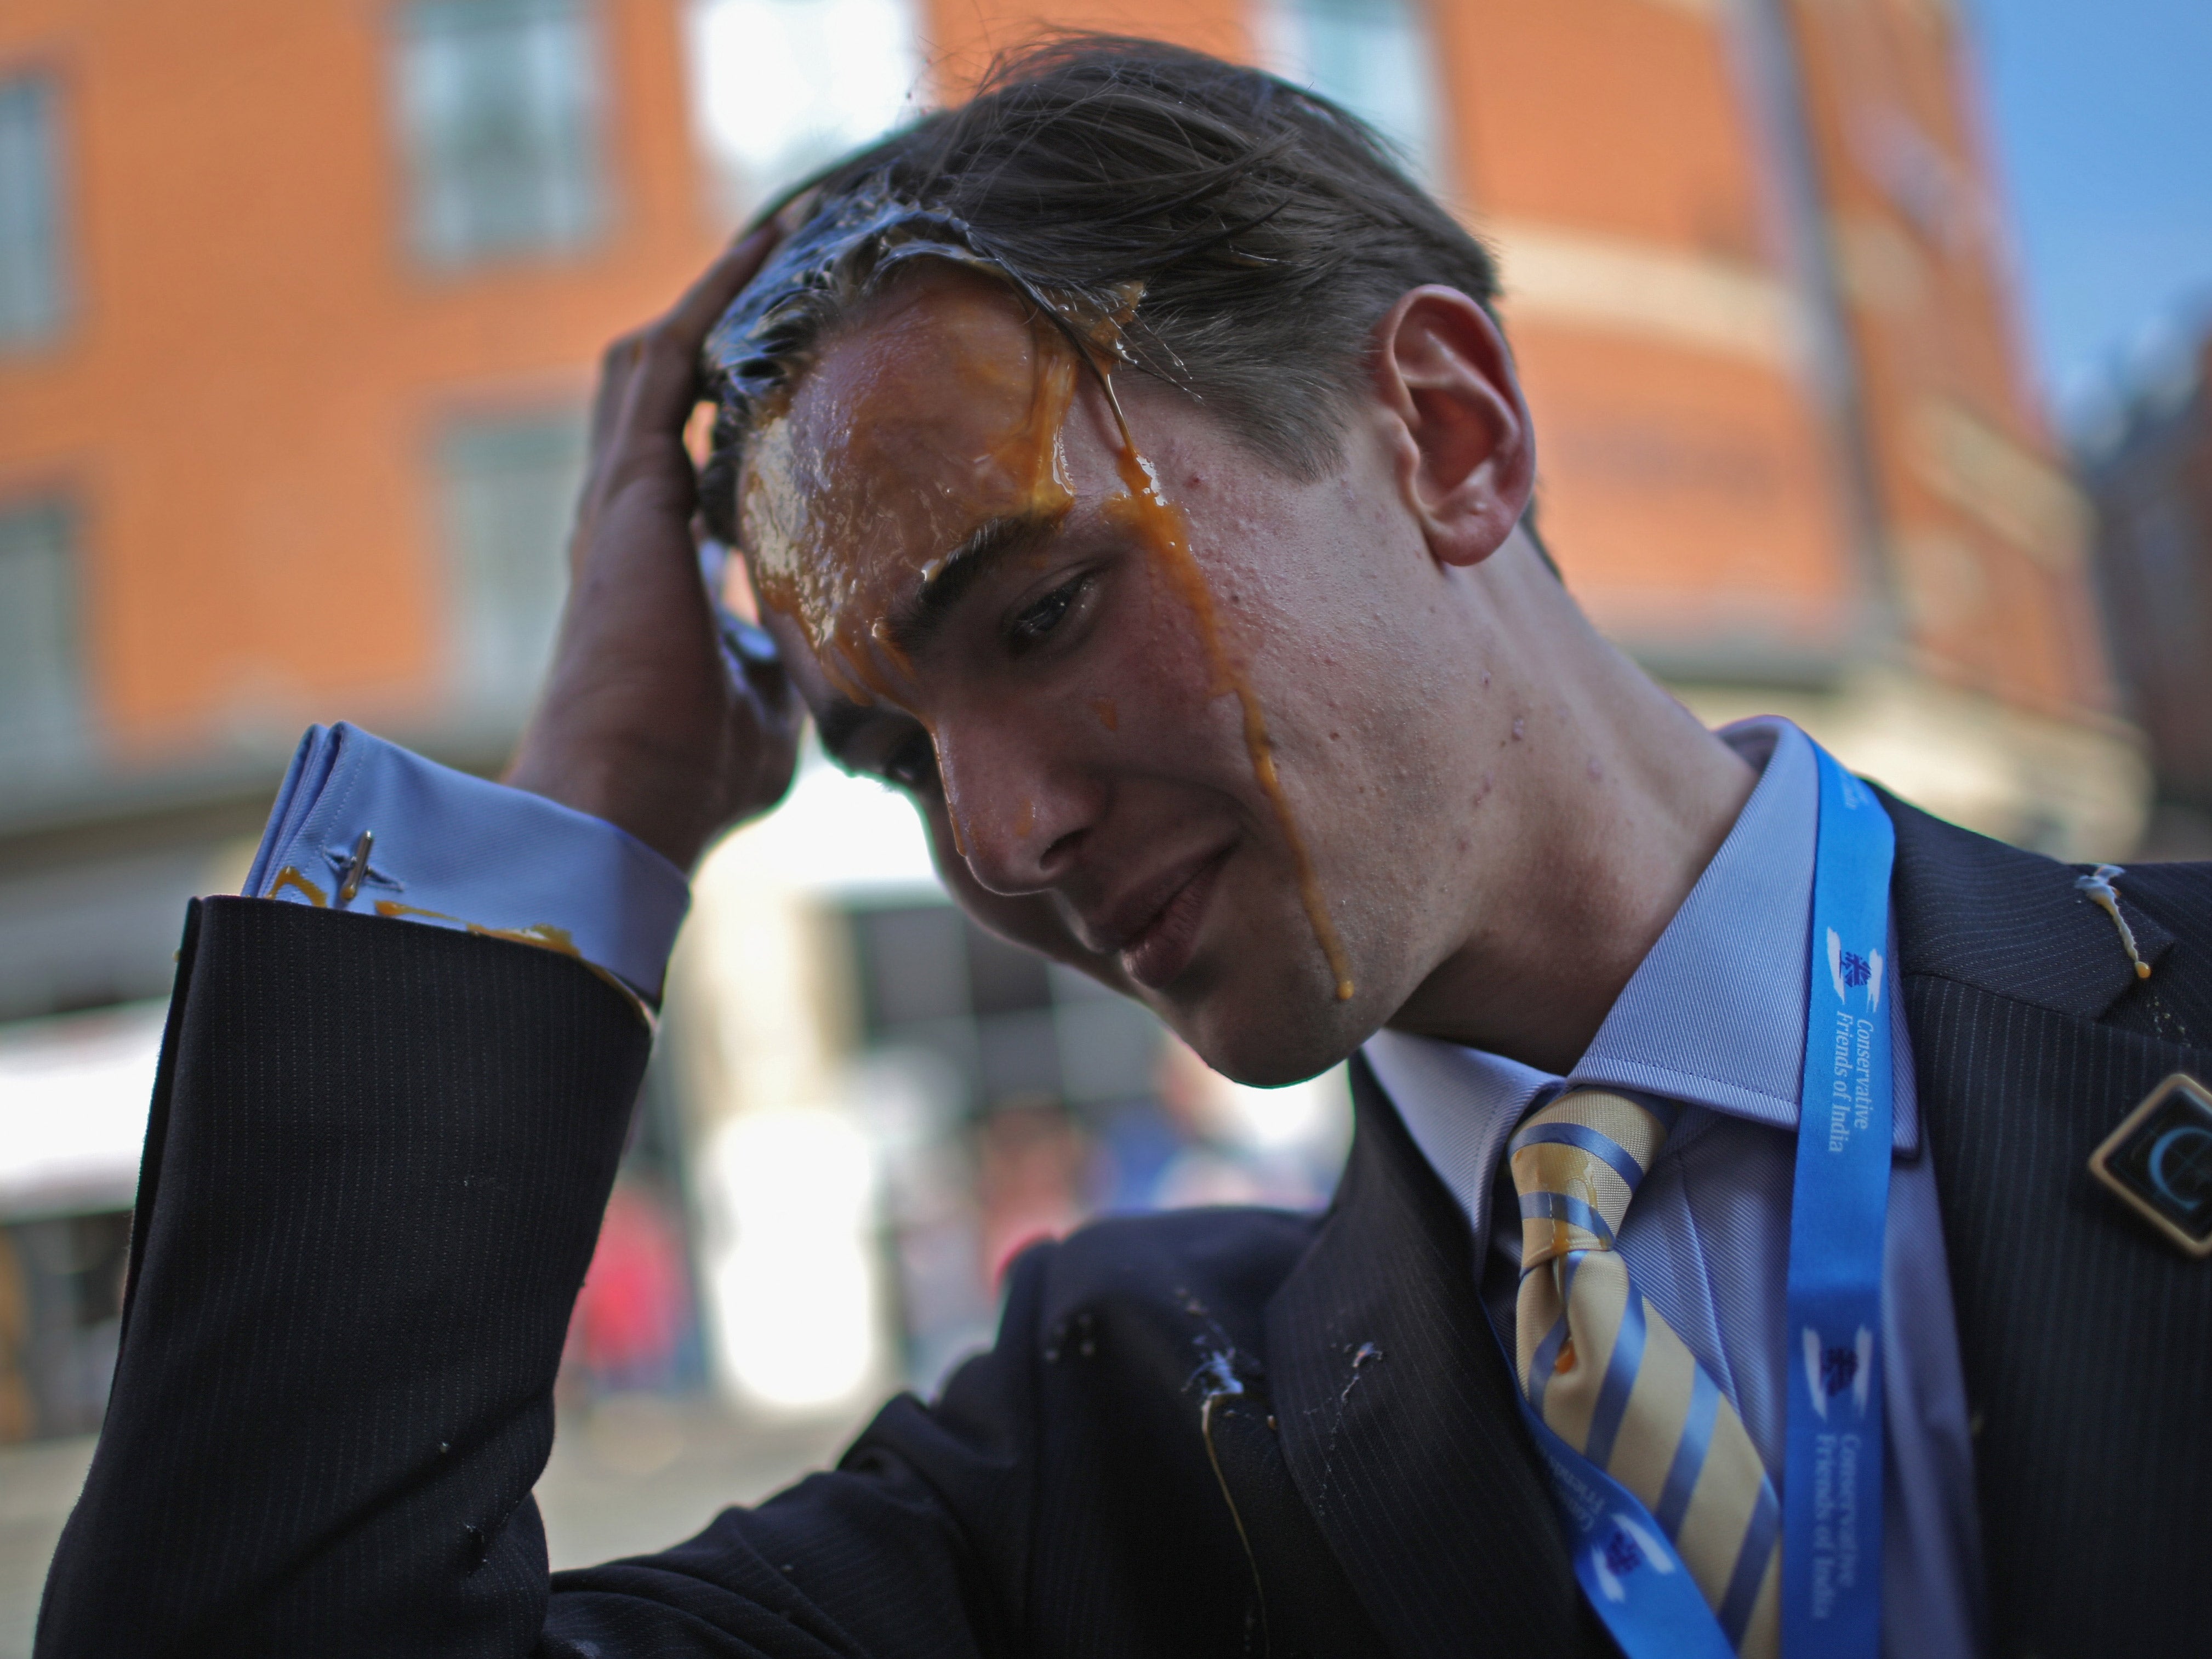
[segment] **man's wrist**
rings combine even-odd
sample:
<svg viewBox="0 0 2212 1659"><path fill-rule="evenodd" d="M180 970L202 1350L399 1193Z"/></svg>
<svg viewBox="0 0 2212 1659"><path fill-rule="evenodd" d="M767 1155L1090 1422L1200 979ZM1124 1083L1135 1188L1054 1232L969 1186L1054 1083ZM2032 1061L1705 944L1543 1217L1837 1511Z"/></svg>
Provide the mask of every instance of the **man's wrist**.
<svg viewBox="0 0 2212 1659"><path fill-rule="evenodd" d="M631 754L621 757L570 746L555 749L525 739L502 782L611 824L644 844L686 874L697 862L709 834L699 805L703 781L696 769L683 776L667 763Z"/></svg>

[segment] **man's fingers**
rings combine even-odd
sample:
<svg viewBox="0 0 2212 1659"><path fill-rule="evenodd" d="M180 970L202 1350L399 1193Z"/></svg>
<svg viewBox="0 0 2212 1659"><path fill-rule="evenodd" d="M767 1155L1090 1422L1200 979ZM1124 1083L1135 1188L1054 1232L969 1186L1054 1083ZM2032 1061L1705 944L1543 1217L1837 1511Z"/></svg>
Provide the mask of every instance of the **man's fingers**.
<svg viewBox="0 0 2212 1659"><path fill-rule="evenodd" d="M660 319L616 338L603 354L592 416L591 441L594 458L601 455L623 418L653 429L688 418L696 383L696 357L708 331L781 240L781 232L772 224L756 230L721 254Z"/></svg>
<svg viewBox="0 0 2212 1659"><path fill-rule="evenodd" d="M667 313L644 332L635 376L629 389L629 418L636 427L656 433L683 425L696 399L698 355L708 332L765 259L780 235L773 227L764 227L747 236L719 258Z"/></svg>
<svg viewBox="0 0 2212 1659"><path fill-rule="evenodd" d="M624 404L641 351L641 332L635 331L616 338L603 352L591 416L590 453L595 459L602 453Z"/></svg>
<svg viewBox="0 0 2212 1659"><path fill-rule="evenodd" d="M665 319L680 335L689 339L695 352L713 325L757 271L782 235L772 222L757 228L726 249L688 289Z"/></svg>

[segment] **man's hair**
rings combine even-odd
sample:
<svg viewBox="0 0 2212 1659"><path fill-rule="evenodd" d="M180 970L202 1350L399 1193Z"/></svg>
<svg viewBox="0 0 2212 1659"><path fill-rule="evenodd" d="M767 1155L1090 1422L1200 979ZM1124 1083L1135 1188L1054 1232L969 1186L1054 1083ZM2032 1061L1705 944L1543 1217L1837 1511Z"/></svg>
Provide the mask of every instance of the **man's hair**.
<svg viewBox="0 0 2212 1659"><path fill-rule="evenodd" d="M792 383L821 340L896 267L885 252L923 222L930 251L951 246L1064 313L1110 315L1129 284L1142 284L1140 302L1118 331L1128 362L1191 392L1264 459L1297 477L1321 477L1340 458L1343 422L1366 384L1371 326L1409 288L1447 284L1490 307L1496 292L1495 265L1484 247L1406 174L1383 139L1334 104L1262 72L1152 40L1079 33L1054 37L998 58L973 97L835 165L778 204L792 234L709 343L709 369L723 403L708 509L727 511L737 449L763 395Z"/></svg>

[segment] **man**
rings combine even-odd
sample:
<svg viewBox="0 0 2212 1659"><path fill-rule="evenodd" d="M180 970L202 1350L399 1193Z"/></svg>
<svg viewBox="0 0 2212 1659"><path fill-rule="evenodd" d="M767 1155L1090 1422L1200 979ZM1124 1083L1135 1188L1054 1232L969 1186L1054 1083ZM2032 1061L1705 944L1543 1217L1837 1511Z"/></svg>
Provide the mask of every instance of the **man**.
<svg viewBox="0 0 2212 1659"><path fill-rule="evenodd" d="M1085 41L1015 60L975 100L834 170L799 206L736 246L662 322L608 354L558 660L505 788L457 780L341 727L304 745L244 898L203 904L188 930L141 1185L131 1297L106 1433L49 1581L40 1654L1604 1653L1775 1652L1793 1618L1790 1571L1826 1550L1824 1595L1869 1621L1835 1652L2185 1652L2212 1626L2203 1552L2212 1279L2091 1178L2088 1154L2167 1073L2212 1074L2212 871L2178 866L2087 877L1875 799L1779 721L1710 734L1590 630L1524 527L1534 451L1479 248L1337 112L1257 75L1144 42ZM688 868L721 827L769 807L789 781L793 686L836 757L913 793L953 892L979 920L1141 999L1231 1076L1284 1083L1355 1054L1356 1144L1328 1217L1221 1210L1101 1224L1016 1266L999 1343L929 1404L894 1401L839 1466L664 1554L548 1579L530 1488L546 1455L559 1338L608 1188ZM1800 1108L1832 969L1857 1101L1803 1144L1872 1147L1875 1223L1832 1248L1865 1270L1870 1322L1796 1365L1802 1247ZM745 550L777 651L726 655L690 539L695 508ZM1868 925L1814 969L1844 835L1878 860ZM708 332L723 419L702 487L682 446ZM1819 1483L1820 1535L1788 1530ZM1856 1463L1845 1421L1885 1425Z"/></svg>

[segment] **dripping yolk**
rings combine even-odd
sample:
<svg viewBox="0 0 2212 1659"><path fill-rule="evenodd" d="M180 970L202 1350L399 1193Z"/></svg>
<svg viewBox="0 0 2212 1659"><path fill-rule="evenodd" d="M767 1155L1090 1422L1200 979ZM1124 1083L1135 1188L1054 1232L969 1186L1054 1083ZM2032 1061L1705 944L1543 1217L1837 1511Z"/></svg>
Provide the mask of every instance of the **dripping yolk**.
<svg viewBox="0 0 2212 1659"><path fill-rule="evenodd" d="M1093 372L1052 319L1026 313L1002 284L948 265L905 276L825 343L791 396L756 419L738 484L738 516L757 599L799 627L832 690L856 703L901 707L932 729L899 628L921 590L981 526L1010 520L1056 526L1077 504L1066 459L1066 425L1080 380ZM1188 524L1133 441L1115 405L1115 460L1121 491L1097 506L1147 556L1161 585L1190 619L1210 667L1210 695L1237 698L1251 770L1283 830L1303 905L1340 1000L1354 988L1324 897L1276 769L1264 714L1239 663L1220 637L1214 603L1191 548ZM1095 696L1090 709L1109 732L1119 726L1114 700ZM1035 830L1034 805L1022 806L1018 836Z"/></svg>
<svg viewBox="0 0 2212 1659"><path fill-rule="evenodd" d="M911 673L898 645L893 619L975 526L1001 518L1060 519L1075 503L1063 453L1063 427L1081 368L1073 348L1048 319L1024 317L998 283L949 268L907 278L865 311L865 325L835 337L793 397L757 422L739 482L738 512L759 602L796 620L836 690L855 701L911 706Z"/></svg>

